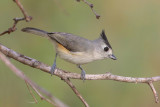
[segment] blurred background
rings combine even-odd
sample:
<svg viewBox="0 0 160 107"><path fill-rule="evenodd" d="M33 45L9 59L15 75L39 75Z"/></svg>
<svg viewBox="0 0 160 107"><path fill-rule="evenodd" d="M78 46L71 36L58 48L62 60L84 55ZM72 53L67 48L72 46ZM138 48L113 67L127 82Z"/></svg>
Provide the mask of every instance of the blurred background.
<svg viewBox="0 0 160 107"><path fill-rule="evenodd" d="M55 51L51 43L47 39L34 35L21 32L21 29L25 27L36 27L51 32L65 32L72 33L91 40L98 38L103 28L105 30L108 38L113 48L115 56L119 59L115 61L110 59L96 61L82 66L86 73L91 74L98 74L108 72L110 72L116 75L136 77L151 77L160 75L160 8L160 0L112 0L88 1L94 4L94 8L97 13L101 15L100 20L97 20L89 7L83 2L76 2L76 0L20 0L28 14L34 18L31 22L27 23L24 21L17 24L17 31L9 35L7 34L0 37L0 43L20 53L43 62L49 65L53 64L55 53ZM72 81L82 95L87 101L91 107L143 107L159 107L160 105L155 103L154 97L150 87L146 84L125 83L107 80L84 81L84 83L80 80L72 80ZM35 104L33 98L30 94L24 81L18 78L0 61L0 107L51 107L53 106L45 101L41 101L39 97L35 94L39 104ZM10 60L29 77L39 85L50 92L65 103L72 107L83 107L82 103L72 91L68 85L59 78L45 73L22 64L12 59ZM0 5L0 32L7 30L13 23L13 18L23 16L20 10L12 0L1 0ZM69 71L79 73L81 72L76 66L58 58L57 63L57 67ZM153 83L159 94L160 92L160 82Z"/></svg>

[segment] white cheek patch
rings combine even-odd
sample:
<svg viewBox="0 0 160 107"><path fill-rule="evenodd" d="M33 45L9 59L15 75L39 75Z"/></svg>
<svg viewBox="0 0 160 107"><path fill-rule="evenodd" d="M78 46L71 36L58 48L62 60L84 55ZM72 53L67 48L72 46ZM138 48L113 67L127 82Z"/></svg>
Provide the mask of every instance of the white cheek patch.
<svg viewBox="0 0 160 107"><path fill-rule="evenodd" d="M107 55L112 54L112 49L110 47L109 50L106 52L104 52L109 54ZM104 44L102 45L101 46L104 51L105 46L106 47L108 47L108 46Z"/></svg>

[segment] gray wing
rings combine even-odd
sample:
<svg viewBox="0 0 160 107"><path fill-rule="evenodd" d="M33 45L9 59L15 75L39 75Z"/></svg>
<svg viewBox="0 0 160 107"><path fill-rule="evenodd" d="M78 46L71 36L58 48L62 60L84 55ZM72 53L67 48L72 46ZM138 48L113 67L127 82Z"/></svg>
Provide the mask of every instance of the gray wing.
<svg viewBox="0 0 160 107"><path fill-rule="evenodd" d="M54 40L62 45L67 49L70 51L75 52L79 52L88 51L91 49L88 49L88 47L91 48L93 47L91 42L93 41L77 36L73 35L73 34L58 32L54 32L52 33L48 33L48 36L53 40Z"/></svg>

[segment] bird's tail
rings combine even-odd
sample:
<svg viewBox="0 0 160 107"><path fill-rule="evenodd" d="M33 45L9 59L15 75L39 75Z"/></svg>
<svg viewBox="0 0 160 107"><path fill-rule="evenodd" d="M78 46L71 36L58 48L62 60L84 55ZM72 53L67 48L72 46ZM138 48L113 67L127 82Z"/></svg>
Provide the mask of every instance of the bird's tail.
<svg viewBox="0 0 160 107"><path fill-rule="evenodd" d="M48 32L35 28L27 27L22 29L21 30L21 31L34 34L37 35L44 37L48 37Z"/></svg>

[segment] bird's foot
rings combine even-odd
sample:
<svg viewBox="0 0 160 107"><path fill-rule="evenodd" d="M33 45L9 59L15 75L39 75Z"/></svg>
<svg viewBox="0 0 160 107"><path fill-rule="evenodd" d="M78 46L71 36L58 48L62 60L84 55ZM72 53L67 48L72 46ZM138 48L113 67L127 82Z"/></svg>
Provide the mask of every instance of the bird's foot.
<svg viewBox="0 0 160 107"><path fill-rule="evenodd" d="M77 67L81 69L81 78L83 81L84 83L85 78L85 74L86 74L82 67L80 65L76 65L79 66Z"/></svg>
<svg viewBox="0 0 160 107"><path fill-rule="evenodd" d="M55 62L52 66L50 71L51 75L51 77L54 73L56 68L56 64Z"/></svg>
<svg viewBox="0 0 160 107"><path fill-rule="evenodd" d="M81 78L83 81L84 83L85 78L85 74L86 74L84 70L82 70L81 73Z"/></svg>

